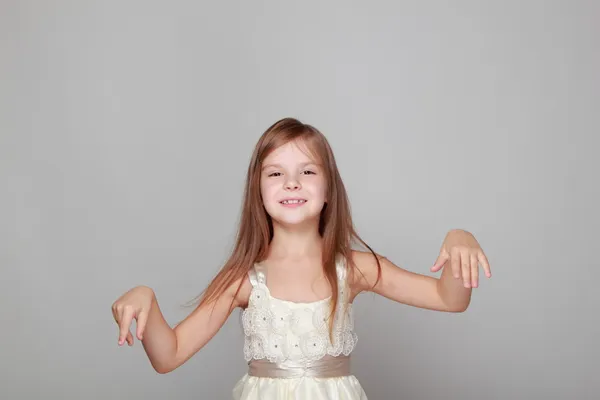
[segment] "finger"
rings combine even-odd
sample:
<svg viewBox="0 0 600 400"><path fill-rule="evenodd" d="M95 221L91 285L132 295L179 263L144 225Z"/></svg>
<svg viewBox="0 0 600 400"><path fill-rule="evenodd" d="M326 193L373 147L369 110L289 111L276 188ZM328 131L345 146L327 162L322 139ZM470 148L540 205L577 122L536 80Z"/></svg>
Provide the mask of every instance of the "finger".
<svg viewBox="0 0 600 400"><path fill-rule="evenodd" d="M476 288L478 287L479 273L479 266L478 262L477 257L474 253L470 256L471 276L471 281L472 287Z"/></svg>
<svg viewBox="0 0 600 400"><path fill-rule="evenodd" d="M460 278L461 273L460 258L460 252L456 249L451 251L451 257L450 259L451 267L453 275L456 279Z"/></svg>
<svg viewBox="0 0 600 400"><path fill-rule="evenodd" d="M137 319L137 337L140 341L141 340L143 339L143 335L148 316L148 312L144 310L142 310L139 314L138 318Z"/></svg>
<svg viewBox="0 0 600 400"><path fill-rule="evenodd" d="M120 330L119 341L119 345L122 345L125 341L127 335L130 331L130 328L134 312L132 307L125 307L122 312L119 319L120 323L119 324Z"/></svg>
<svg viewBox="0 0 600 400"><path fill-rule="evenodd" d="M485 254L484 254L481 250L478 255L478 260L481 264L488 278L491 278L491 269L487 258Z"/></svg>
<svg viewBox="0 0 600 400"><path fill-rule="evenodd" d="M127 342L129 346L133 346L134 338L133 340L133 336L130 331L129 333L128 331L126 338L126 342Z"/></svg>
<svg viewBox="0 0 600 400"><path fill-rule="evenodd" d="M118 326L119 323L119 320L118 315L117 308L114 304L112 308L111 308L113 316L114 319Z"/></svg>
<svg viewBox="0 0 600 400"><path fill-rule="evenodd" d="M449 256L448 252L444 250L440 254L431 268L431 272L436 272L440 270L448 260Z"/></svg>
<svg viewBox="0 0 600 400"><path fill-rule="evenodd" d="M465 288L470 288L471 286L470 277L471 279L470 268L470 259L469 255L466 251L462 251L460 256L461 262L461 269L463 281L463 284Z"/></svg>

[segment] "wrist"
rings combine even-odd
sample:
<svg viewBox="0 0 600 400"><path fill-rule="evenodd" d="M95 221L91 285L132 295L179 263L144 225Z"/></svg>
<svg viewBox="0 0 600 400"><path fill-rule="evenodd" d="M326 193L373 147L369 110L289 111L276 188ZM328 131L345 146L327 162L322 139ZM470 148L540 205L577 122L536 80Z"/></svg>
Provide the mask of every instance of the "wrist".
<svg viewBox="0 0 600 400"><path fill-rule="evenodd" d="M148 296L153 300L151 301L155 301L156 298L154 290L150 287L143 285L139 285L141 286L137 286L136 289L138 292L142 293L147 296Z"/></svg>

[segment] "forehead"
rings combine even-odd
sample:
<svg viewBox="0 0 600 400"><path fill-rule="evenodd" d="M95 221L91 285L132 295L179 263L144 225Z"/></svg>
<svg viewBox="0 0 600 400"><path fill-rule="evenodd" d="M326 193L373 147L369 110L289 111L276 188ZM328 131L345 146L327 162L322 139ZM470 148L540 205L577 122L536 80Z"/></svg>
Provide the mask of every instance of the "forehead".
<svg viewBox="0 0 600 400"><path fill-rule="evenodd" d="M283 145L273 150L264 160L262 165L267 166L270 164L279 164L302 163L317 163L317 158L313 155L308 146L304 143L299 143L296 141L292 141Z"/></svg>

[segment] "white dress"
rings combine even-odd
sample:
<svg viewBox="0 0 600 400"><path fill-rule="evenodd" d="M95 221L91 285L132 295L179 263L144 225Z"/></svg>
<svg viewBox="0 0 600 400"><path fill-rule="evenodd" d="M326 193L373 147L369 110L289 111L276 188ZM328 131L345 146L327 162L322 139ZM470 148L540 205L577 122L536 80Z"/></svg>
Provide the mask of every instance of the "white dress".
<svg viewBox="0 0 600 400"><path fill-rule="evenodd" d="M357 336L354 330L352 304L345 301L349 291L346 285L346 264L338 258L337 269L339 297L338 306L334 321L333 341L330 340L328 318L330 309L330 298L310 303L291 302L272 297L266 284L266 278L262 265L256 264L249 274L252 287L248 306L242 313L242 323L245 336L244 357L249 364L249 371L238 381L233 390L233 400L305 400L368 400L357 378L349 372L349 358L357 342ZM332 371L329 377L321 372L311 374L305 371L316 365L323 369L323 363L333 362L346 367L343 373ZM261 375L251 371L266 370L270 372Z"/></svg>

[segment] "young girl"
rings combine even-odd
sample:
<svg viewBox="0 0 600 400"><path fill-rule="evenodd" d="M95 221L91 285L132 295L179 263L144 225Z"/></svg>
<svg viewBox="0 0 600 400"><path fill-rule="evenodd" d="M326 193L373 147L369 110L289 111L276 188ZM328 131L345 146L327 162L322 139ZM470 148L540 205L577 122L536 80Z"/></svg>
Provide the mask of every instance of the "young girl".
<svg viewBox="0 0 600 400"><path fill-rule="evenodd" d="M487 259L474 237L464 230L451 230L446 237L438 258L431 271L436 272L445 267L439 279L410 272L399 267L374 252L355 232L351 218L348 198L331 149L326 139L316 128L288 117L275 123L259 138L248 169L241 220L235 250L220 272L206 289L197 308L179 324L172 329L164 319L152 289L145 287L135 287L121 296L111 307L120 331L118 343L133 345L132 320L136 319L137 335L155 371L165 374L179 367L203 347L220 329L234 309L241 308L245 340L243 355L250 368L233 389L233 399L362 399L368 398L350 368L350 356L357 342L353 321L352 302L360 292L371 291L401 303L428 309L450 312L463 312L470 302L471 288L478 286L480 263L489 279L491 273ZM363 244L368 251L359 251L352 248L352 244Z"/></svg>

